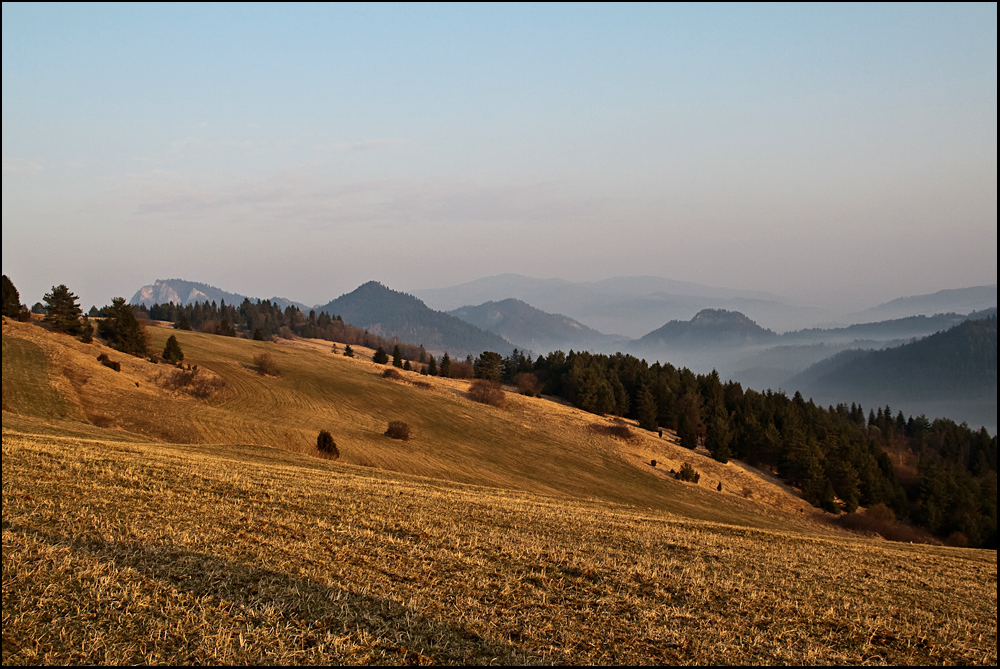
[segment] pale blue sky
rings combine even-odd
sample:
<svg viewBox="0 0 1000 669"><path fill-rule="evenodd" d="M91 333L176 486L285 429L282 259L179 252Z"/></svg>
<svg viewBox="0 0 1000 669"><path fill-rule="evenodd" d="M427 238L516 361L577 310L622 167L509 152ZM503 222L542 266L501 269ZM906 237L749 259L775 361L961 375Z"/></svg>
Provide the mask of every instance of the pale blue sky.
<svg viewBox="0 0 1000 669"><path fill-rule="evenodd" d="M67 283L90 306L168 276L203 281L237 292L322 303L372 278L404 291L447 285L503 272L581 280L640 274L766 291L848 310L904 295L997 282L996 5L728 6L445 6L21 5L3 4L3 267L29 303L54 284Z"/></svg>

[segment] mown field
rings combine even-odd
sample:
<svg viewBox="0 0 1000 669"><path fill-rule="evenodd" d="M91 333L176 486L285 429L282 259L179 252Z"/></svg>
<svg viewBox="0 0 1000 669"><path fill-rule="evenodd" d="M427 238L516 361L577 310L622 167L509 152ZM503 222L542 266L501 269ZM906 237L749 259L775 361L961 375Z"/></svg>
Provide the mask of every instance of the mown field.
<svg viewBox="0 0 1000 669"><path fill-rule="evenodd" d="M98 349L5 322L3 344L3 664L130 663L602 663L933 663L996 664L996 552L899 544L847 535L795 507L794 496L736 466L704 472L754 486L750 497L715 491L716 478L698 487L675 482L639 461L650 454L698 458L652 436L624 444L586 429L596 419L544 400L519 399L503 410L466 401L458 382L441 381L429 389L381 379L369 362L340 359L319 348L283 347L183 333L184 353L227 380L224 392L205 400L162 389L153 379L165 366L124 359L120 374L92 364ZM345 457L335 462L316 457L309 438L330 426ZM283 376L259 377L249 367L256 346L270 346ZM399 417L414 424L414 441L394 443L381 435L385 421Z"/></svg>

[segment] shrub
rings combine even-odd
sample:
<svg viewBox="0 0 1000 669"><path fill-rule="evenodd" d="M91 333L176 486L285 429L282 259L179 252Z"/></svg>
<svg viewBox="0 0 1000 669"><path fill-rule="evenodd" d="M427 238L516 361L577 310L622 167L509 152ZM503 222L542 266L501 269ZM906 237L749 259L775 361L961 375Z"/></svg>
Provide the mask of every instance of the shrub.
<svg viewBox="0 0 1000 669"><path fill-rule="evenodd" d="M345 348L343 355L346 357L354 358L354 352L351 346L347 345Z"/></svg>
<svg viewBox="0 0 1000 669"><path fill-rule="evenodd" d="M657 466L657 462L654 458L650 461L650 465L655 468Z"/></svg>
<svg viewBox="0 0 1000 669"><path fill-rule="evenodd" d="M103 365L117 372L121 372L121 367L120 363L116 361L112 361L106 354L102 353L96 358Z"/></svg>
<svg viewBox="0 0 1000 669"><path fill-rule="evenodd" d="M384 378L394 380L402 380L402 376L398 370L394 368L388 368L380 375Z"/></svg>
<svg viewBox="0 0 1000 669"><path fill-rule="evenodd" d="M690 463L684 462L680 470L676 475L676 479L687 482L698 483L700 479L700 474Z"/></svg>
<svg viewBox="0 0 1000 669"><path fill-rule="evenodd" d="M465 361L452 361L450 368L450 377L457 379L470 379L474 377L474 369L472 363Z"/></svg>
<svg viewBox="0 0 1000 669"><path fill-rule="evenodd" d="M223 378L207 373L201 373L197 365L177 369L165 377L158 376L157 381L161 386L170 390L179 390L197 398L204 399L212 396L227 385Z"/></svg>
<svg viewBox="0 0 1000 669"><path fill-rule="evenodd" d="M253 358L254 366L258 374L265 376L280 376L280 371L272 357L269 353L262 353Z"/></svg>
<svg viewBox="0 0 1000 669"><path fill-rule="evenodd" d="M500 408L506 405L506 397L505 393L500 386L499 382L493 382L482 379L478 379L471 384L467 392L469 399L484 404Z"/></svg>
<svg viewBox="0 0 1000 669"><path fill-rule="evenodd" d="M536 374L529 372L523 372L516 375L513 380L520 393L529 397L540 396L541 392L541 385Z"/></svg>
<svg viewBox="0 0 1000 669"><path fill-rule="evenodd" d="M330 432L323 430L319 432L317 439L317 450L333 459L338 459L340 455L339 451Z"/></svg>
<svg viewBox="0 0 1000 669"><path fill-rule="evenodd" d="M627 442L639 438L621 418L617 418L611 423L595 423L590 425L589 429L598 434L622 440Z"/></svg>
<svg viewBox="0 0 1000 669"><path fill-rule="evenodd" d="M424 381L418 380L411 382L413 386L423 389L429 389L433 388L431 383Z"/></svg>
<svg viewBox="0 0 1000 669"><path fill-rule="evenodd" d="M410 428L407 423L400 421L391 421L388 425L387 429L384 434L393 439L403 440L405 441L409 439L410 435Z"/></svg>

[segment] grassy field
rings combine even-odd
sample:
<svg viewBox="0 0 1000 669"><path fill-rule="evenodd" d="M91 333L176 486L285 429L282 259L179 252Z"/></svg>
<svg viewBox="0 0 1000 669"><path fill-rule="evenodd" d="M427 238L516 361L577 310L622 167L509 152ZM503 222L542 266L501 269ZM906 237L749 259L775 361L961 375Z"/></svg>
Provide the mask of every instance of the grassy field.
<svg viewBox="0 0 1000 669"><path fill-rule="evenodd" d="M381 379L370 361L343 359L313 341L286 347L180 332L186 357L227 380L223 391L206 400L163 389L156 379L170 368L112 354L124 367L120 374L97 364L98 347L45 333L38 326L3 324L3 664L39 663L529 663L935 663L996 664L996 552L897 544L840 534L787 491L734 464L724 467L649 434L624 443L587 429L599 419L546 400L517 398L503 411L467 401L461 382L435 379L431 389ZM690 459L703 472L702 487L680 484L647 464L650 456L667 463ZM312 448L317 430L331 429L344 456L336 462L320 459ZM412 442L394 442L381 435L387 421L399 418L415 427ZM261 378L250 369L253 354L270 351L283 374ZM748 486L752 498L714 490L719 479L735 490ZM160 347L170 332L152 331Z"/></svg>

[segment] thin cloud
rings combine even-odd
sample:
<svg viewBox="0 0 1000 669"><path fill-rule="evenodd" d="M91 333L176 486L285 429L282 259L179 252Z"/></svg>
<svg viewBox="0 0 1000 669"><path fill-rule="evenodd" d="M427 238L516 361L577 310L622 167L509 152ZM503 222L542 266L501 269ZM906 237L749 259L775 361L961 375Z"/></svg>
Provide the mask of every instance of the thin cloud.
<svg viewBox="0 0 1000 669"><path fill-rule="evenodd" d="M36 174L45 168L41 165L22 158L10 158L4 157L2 160L2 174L22 175Z"/></svg>
<svg viewBox="0 0 1000 669"><path fill-rule="evenodd" d="M407 143L408 140L400 138L378 138L374 139L348 143L339 143L319 144L314 147L318 150L327 150L349 152L356 152L365 151L396 146Z"/></svg>

